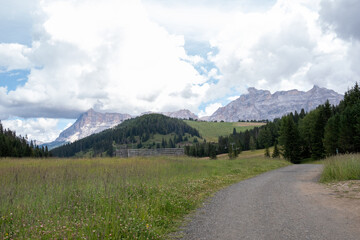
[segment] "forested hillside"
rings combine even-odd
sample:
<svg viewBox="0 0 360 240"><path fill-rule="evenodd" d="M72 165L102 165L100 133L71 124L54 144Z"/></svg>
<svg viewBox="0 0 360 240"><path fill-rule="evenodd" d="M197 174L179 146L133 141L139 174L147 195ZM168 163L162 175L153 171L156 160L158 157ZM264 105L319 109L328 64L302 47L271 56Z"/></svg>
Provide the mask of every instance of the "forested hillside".
<svg viewBox="0 0 360 240"><path fill-rule="evenodd" d="M25 137L17 136L15 132L8 129L4 129L0 121L0 157L48 157L49 153L47 147L43 147L39 148L38 146L34 146L33 142L28 143L27 139Z"/></svg>
<svg viewBox="0 0 360 240"><path fill-rule="evenodd" d="M63 157L69 157L81 152L91 152L92 157L104 153L110 156L112 156L115 146L130 148L155 148L176 147L176 144L181 142L188 141L191 137L196 137L200 138L199 132L195 129L191 127L181 120L172 118L159 114L148 114L132 119L127 120L113 129L109 129L97 134L95 134L72 143L56 148L51 151L54 156Z"/></svg>

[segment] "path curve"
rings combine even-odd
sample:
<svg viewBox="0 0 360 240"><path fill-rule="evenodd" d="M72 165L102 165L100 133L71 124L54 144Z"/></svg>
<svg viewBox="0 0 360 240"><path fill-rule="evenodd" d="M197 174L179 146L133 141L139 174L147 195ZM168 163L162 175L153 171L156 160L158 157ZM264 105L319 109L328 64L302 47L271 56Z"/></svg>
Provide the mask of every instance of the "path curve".
<svg viewBox="0 0 360 240"><path fill-rule="evenodd" d="M180 233L184 239L227 239L260 239L273 240L286 239L325 239L329 240L346 239L360 239L360 215L349 209L345 210L338 207L342 204L336 204L336 198L320 184L316 183L320 175L322 166L305 164L303 165L293 165L262 174L256 177L240 182L220 191L191 216L188 223Z"/></svg>

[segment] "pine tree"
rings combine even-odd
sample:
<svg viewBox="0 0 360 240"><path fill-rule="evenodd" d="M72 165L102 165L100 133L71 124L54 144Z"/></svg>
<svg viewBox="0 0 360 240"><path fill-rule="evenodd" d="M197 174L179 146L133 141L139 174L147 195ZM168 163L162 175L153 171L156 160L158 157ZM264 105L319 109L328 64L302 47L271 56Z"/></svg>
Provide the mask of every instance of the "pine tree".
<svg viewBox="0 0 360 240"><path fill-rule="evenodd" d="M215 159L217 158L216 149L215 145L209 143L209 156L211 159Z"/></svg>
<svg viewBox="0 0 360 240"><path fill-rule="evenodd" d="M274 148L274 150L272 154L272 158L276 158L280 157L280 152L278 148L277 143L275 143Z"/></svg>
<svg viewBox="0 0 360 240"><path fill-rule="evenodd" d="M237 157L240 151L238 150L240 150L236 145L235 143L230 143L228 147L228 155L230 159L233 159Z"/></svg>
<svg viewBox="0 0 360 240"><path fill-rule="evenodd" d="M300 114L299 115L300 119L303 119L304 118L306 114L304 109L302 107Z"/></svg>
<svg viewBox="0 0 360 240"><path fill-rule="evenodd" d="M338 114L336 114L336 115L329 119L325 128L324 139L323 141L325 150L327 156L335 155L339 146L339 123L340 119Z"/></svg>
<svg viewBox="0 0 360 240"><path fill-rule="evenodd" d="M270 154L269 149L267 146L265 149L265 154L264 152L265 157L270 158Z"/></svg>
<svg viewBox="0 0 360 240"><path fill-rule="evenodd" d="M250 137L249 146L251 151L254 151L256 148L256 144L253 136Z"/></svg>
<svg viewBox="0 0 360 240"><path fill-rule="evenodd" d="M312 129L311 146L312 151L311 152L311 157L314 159L320 159L324 157L325 155L325 148L324 148L322 139L323 139L325 124L323 117L323 111L319 111L319 112L316 119Z"/></svg>
<svg viewBox="0 0 360 240"><path fill-rule="evenodd" d="M283 157L293 163L300 163L300 148L299 143L300 138L298 130L296 124L294 123L292 114L283 118L280 132L280 136L279 141L283 148Z"/></svg>
<svg viewBox="0 0 360 240"><path fill-rule="evenodd" d="M260 148L269 147L272 145L272 136L269 128L265 127L259 131L258 140Z"/></svg>

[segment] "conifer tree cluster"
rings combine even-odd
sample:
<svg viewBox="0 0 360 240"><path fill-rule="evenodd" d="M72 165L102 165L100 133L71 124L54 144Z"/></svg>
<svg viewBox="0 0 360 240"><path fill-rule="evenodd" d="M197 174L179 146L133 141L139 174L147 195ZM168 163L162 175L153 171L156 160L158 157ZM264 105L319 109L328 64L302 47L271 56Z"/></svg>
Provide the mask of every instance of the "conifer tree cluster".
<svg viewBox="0 0 360 240"><path fill-rule="evenodd" d="M0 121L0 157L49 157L50 155L47 147L40 147L33 144L33 141L28 142L26 137L16 136L15 132L8 129L4 129Z"/></svg>
<svg viewBox="0 0 360 240"><path fill-rule="evenodd" d="M190 146L185 146L185 154L189 156L200 157L209 157L213 159L215 159L217 154L217 145L213 143L208 143L205 141L202 143L197 142Z"/></svg>
<svg viewBox="0 0 360 240"><path fill-rule="evenodd" d="M299 119L295 119L294 115L290 114L282 118L281 123L281 128L279 142L282 147L282 153L284 157L294 163L298 163L305 158L319 159L339 153L349 153L360 152L360 91L357 82L354 87L345 93L344 98L338 106L331 106L328 101L324 104L319 106L314 110Z"/></svg>

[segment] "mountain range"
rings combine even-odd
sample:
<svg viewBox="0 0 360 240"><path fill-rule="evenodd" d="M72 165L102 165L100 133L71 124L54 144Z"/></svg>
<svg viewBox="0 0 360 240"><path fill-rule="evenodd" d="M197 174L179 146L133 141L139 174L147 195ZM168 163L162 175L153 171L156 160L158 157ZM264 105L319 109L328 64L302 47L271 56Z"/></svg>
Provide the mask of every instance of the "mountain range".
<svg viewBox="0 0 360 240"><path fill-rule="evenodd" d="M252 88L248 88L248 94L244 94L235 100L223 107L221 107L210 116L200 118L189 110L185 109L173 112L163 112L162 114L172 118L214 121L236 122L240 120L272 120L280 117L288 113L296 111L300 112L303 109L308 112L328 100L332 105L336 105L343 99L343 95L339 94L332 90L315 86L312 89L306 92L296 90L284 91L278 91L273 94L269 91L265 90L259 90ZM128 119L133 118L131 115L118 113L100 113L91 109L80 115L74 124L62 132L57 139L53 142L46 144L50 149L61 145L81 139L93 134L115 126ZM153 112L146 112L141 115L152 113Z"/></svg>
<svg viewBox="0 0 360 240"><path fill-rule="evenodd" d="M210 121L218 121L235 122L239 120L271 120L282 117L284 115L295 111L300 112L302 108L307 112L317 107L318 105L323 104L328 100L333 105L338 105L343 98L343 95L339 94L332 90L315 86L312 89L306 92L297 90L281 91L276 92L273 94L266 90L258 90L254 88L248 88L248 94L242 95L238 98L225 106L220 108L211 115L208 119Z"/></svg>

